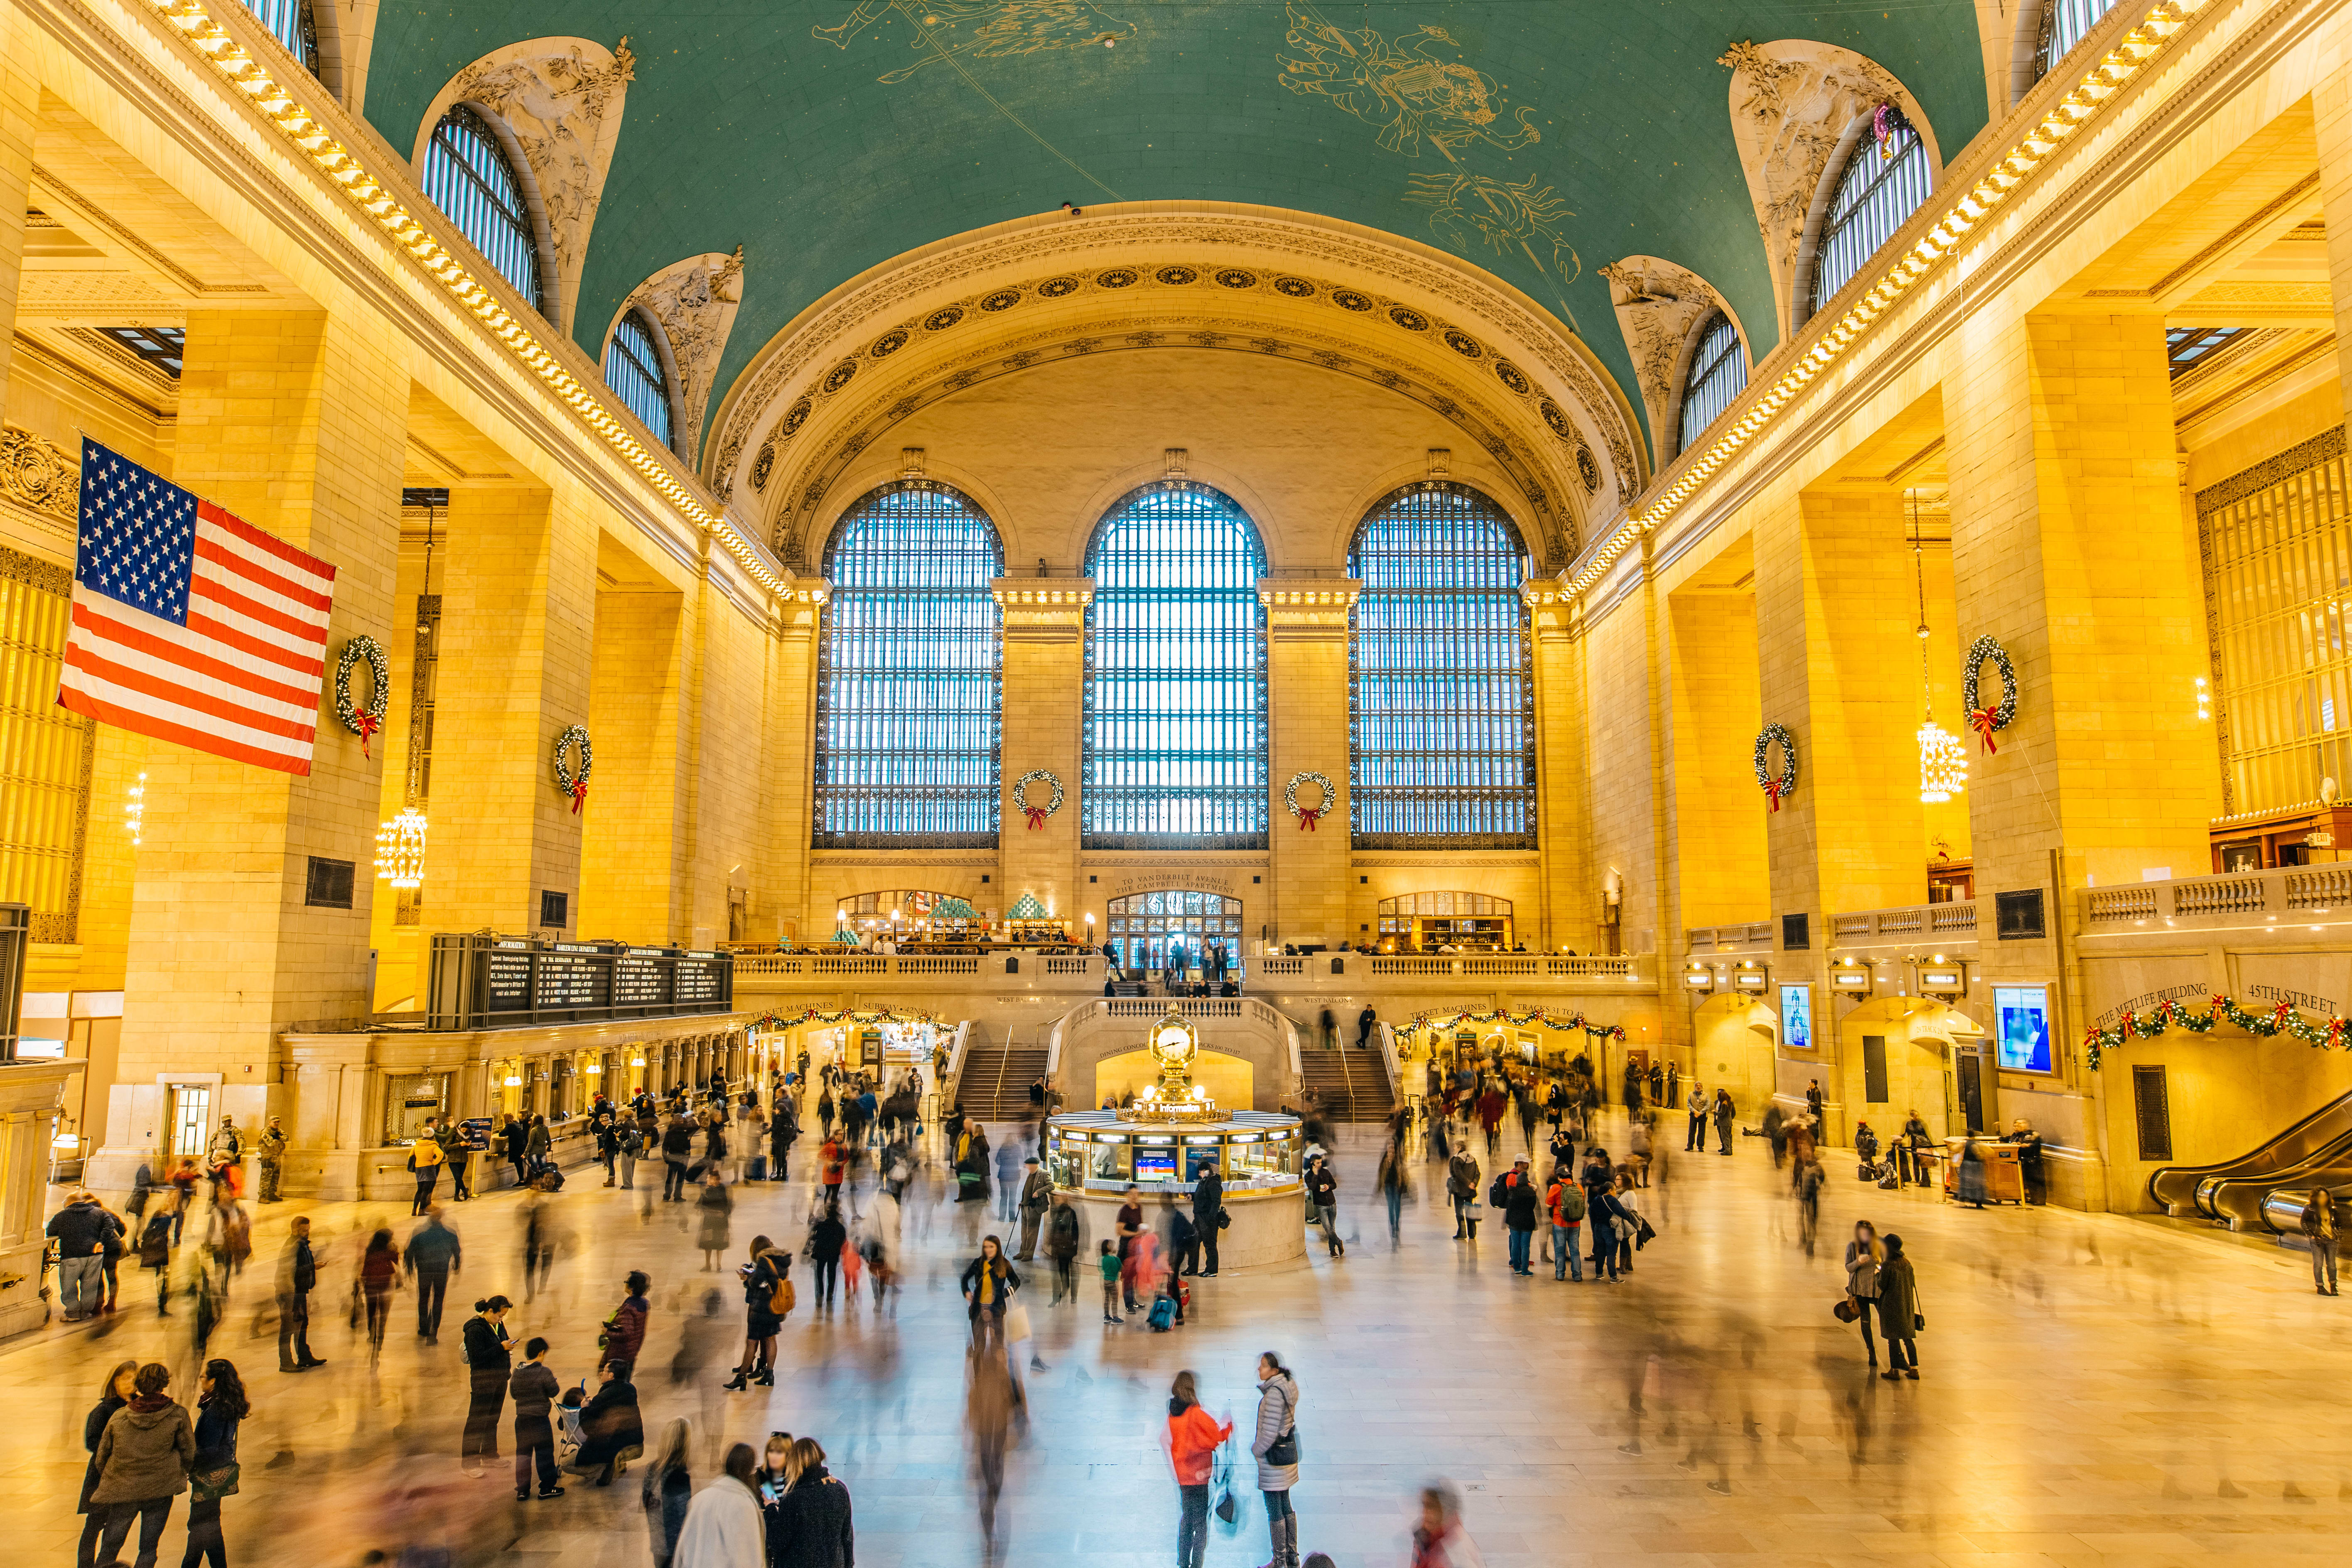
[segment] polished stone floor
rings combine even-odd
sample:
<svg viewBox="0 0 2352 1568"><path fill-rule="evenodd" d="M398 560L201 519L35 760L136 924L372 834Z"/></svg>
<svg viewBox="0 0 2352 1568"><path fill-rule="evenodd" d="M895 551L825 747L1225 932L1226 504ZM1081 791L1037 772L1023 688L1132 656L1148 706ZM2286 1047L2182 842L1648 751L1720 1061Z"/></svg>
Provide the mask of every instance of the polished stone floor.
<svg viewBox="0 0 2352 1568"><path fill-rule="evenodd" d="M1193 1322L1173 1335L1100 1323L1097 1290L1036 1316L1044 1372L1028 1375L1032 1419L1009 1458L999 1562L1156 1565L1171 1560L1175 1497L1159 1446L1168 1377L1195 1368L1209 1408L1247 1416L1255 1352L1278 1350L1303 1385L1302 1542L1347 1568L1402 1563L1412 1489L1433 1475L1460 1487L1470 1530L1495 1565L1799 1563L2168 1565L2230 1554L2352 1563L2352 1458L2340 1382L2352 1300L2316 1298L2303 1258L2137 1219L2010 1208L1977 1212L1863 1185L1836 1163L1813 1259L1759 1141L1728 1159L1676 1154L1646 1205L1661 1234L1620 1286L1513 1278L1491 1226L1475 1249L1456 1244L1425 1172L1395 1249L1369 1192L1373 1147L1342 1142L1344 1259L1201 1282ZM225 1514L232 1563L355 1566L368 1552L446 1544L460 1563L646 1564L635 1482L521 1506L500 1479L466 1480L455 1459L466 1394L456 1326L474 1295L520 1292L516 1199L499 1195L452 1211L469 1251L437 1349L400 1319L378 1366L335 1307L363 1226L409 1225L400 1210L314 1209L331 1247L314 1346L331 1364L299 1378L276 1373L274 1342L250 1337L268 1264L260 1258L214 1348L247 1370L257 1406L243 1435L244 1486ZM549 1293L514 1313L518 1339L543 1332L567 1384L592 1363L596 1327L632 1266L656 1275L656 1317L639 1379L650 1427L678 1413L754 1443L777 1427L819 1437L855 1497L860 1563L961 1566L982 1561L964 1412L956 1227L948 1209L910 1196L904 1221L908 1280L893 1321L861 1307L817 1314L805 1279L772 1392L719 1394L716 1373L674 1384L681 1318L713 1283L677 1209L653 1211L580 1172L556 1204L566 1235ZM106 1365L130 1355L187 1362L186 1317L155 1320L150 1294L126 1276L123 1312L97 1325L56 1326L0 1348L11 1419L0 1433L0 1500L26 1563L70 1561L81 1420ZM1924 1289L1923 1381L1893 1385L1864 1375L1858 1339L1829 1313L1843 1280L1832 1246L1860 1216L1904 1235ZM752 1189L734 1218L736 1252L756 1228L798 1242L803 1188ZM1263 1562L1263 1512L1244 1490L1238 1531L1212 1536L1212 1564ZM163 1542L167 1564L181 1553L183 1502ZM262 1227L265 1254L281 1237L289 1205Z"/></svg>

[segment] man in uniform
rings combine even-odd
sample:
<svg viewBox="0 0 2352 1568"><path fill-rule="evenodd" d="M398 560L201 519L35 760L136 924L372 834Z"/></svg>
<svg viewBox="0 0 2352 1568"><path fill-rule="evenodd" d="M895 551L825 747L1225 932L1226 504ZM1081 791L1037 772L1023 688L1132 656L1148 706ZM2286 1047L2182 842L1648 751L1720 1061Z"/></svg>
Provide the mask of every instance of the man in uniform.
<svg viewBox="0 0 2352 1568"><path fill-rule="evenodd" d="M259 1202L267 1204L280 1201L281 1162L288 1143L288 1138L278 1117L268 1118L265 1131L258 1142L259 1178Z"/></svg>

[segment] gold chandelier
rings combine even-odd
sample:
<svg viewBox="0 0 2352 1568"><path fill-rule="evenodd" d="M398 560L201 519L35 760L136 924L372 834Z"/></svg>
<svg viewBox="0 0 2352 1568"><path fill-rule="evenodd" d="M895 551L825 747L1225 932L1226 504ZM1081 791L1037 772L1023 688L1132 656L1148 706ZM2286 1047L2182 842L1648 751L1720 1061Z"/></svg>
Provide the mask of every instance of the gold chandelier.
<svg viewBox="0 0 2352 1568"><path fill-rule="evenodd" d="M425 814L410 805L391 820L382 825L378 833L375 862L377 878L388 881L394 889L415 889L422 884L427 823Z"/></svg>
<svg viewBox="0 0 2352 1568"><path fill-rule="evenodd" d="M1967 753L1960 739L1938 726L1932 717L1933 697L1927 648L1931 633L1925 609L1923 550L1915 489L1908 492L1919 618L1916 629L1919 643L1922 665L1922 724L1918 731L1920 799L1923 804L1944 804L1964 789L1967 776Z"/></svg>

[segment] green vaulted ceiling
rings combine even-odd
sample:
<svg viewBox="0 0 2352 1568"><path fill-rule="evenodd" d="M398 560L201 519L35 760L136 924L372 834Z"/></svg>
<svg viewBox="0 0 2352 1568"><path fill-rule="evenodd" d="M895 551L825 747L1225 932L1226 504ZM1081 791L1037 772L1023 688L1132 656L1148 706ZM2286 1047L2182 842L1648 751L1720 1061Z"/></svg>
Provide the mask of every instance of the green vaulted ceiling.
<svg viewBox="0 0 2352 1568"><path fill-rule="evenodd" d="M745 247L746 286L717 392L802 308L863 269L924 243L1068 203L1201 198L1307 210L1433 244L1496 272L1570 324L1638 397L1599 267L1625 254L1655 254L1696 270L1724 291L1763 353L1775 320L1764 253L1729 127L1729 73L1717 59L1735 39L1810 38L1854 49L1895 74L1924 108L1948 156L1986 121L1984 78L1972 0L1806 6L1716 0L1410 0L1370 5L1294 0L388 0L379 16L364 108L388 142L407 149L435 94L464 66L508 43L557 35L629 42L637 64L581 284L574 333L593 355L618 303L646 277L685 256Z"/></svg>

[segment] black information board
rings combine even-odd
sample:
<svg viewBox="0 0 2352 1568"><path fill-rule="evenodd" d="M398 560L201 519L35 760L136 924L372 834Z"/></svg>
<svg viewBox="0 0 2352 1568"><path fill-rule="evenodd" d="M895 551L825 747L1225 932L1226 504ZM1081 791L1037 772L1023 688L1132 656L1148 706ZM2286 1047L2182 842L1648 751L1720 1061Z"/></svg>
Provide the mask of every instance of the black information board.
<svg viewBox="0 0 2352 1568"><path fill-rule="evenodd" d="M733 955L724 952L598 942L551 942L477 933L434 935L431 945L429 1028L451 1030L724 1013L732 1010Z"/></svg>

